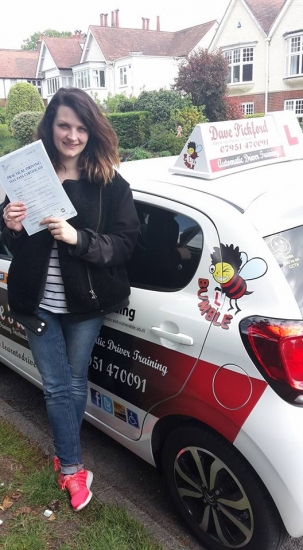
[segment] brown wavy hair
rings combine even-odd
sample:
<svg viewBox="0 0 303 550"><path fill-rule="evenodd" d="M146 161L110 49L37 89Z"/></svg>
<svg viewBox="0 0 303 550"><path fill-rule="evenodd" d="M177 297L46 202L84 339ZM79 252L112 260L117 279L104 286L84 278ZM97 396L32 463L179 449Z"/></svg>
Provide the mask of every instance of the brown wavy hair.
<svg viewBox="0 0 303 550"><path fill-rule="evenodd" d="M60 88L52 98L37 128L37 138L42 140L46 150L56 171L60 165L58 152L54 144L53 137L53 125L59 106L66 106L74 110L77 116L88 130L89 138L86 146L79 158L79 168L89 181L102 181L106 184L113 179L115 172L115 167L119 167L120 161L118 151L118 140L116 134L108 120L101 112L94 100L84 91L77 88L70 87L68 88Z"/></svg>

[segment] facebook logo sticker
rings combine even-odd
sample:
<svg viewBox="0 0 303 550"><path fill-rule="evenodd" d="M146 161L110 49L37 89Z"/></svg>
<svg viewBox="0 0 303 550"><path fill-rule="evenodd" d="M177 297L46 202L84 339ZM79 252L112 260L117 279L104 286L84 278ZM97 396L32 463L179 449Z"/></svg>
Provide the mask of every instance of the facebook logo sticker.
<svg viewBox="0 0 303 550"><path fill-rule="evenodd" d="M101 397L100 393L96 390L92 388L90 388L91 392L91 400L93 404L100 408L102 408L101 401Z"/></svg>

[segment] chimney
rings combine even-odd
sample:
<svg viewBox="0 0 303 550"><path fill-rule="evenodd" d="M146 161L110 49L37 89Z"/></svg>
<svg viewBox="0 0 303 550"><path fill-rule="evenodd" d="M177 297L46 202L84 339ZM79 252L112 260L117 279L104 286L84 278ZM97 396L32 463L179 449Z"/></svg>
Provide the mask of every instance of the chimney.
<svg viewBox="0 0 303 550"><path fill-rule="evenodd" d="M160 16L157 16L157 31L160 31Z"/></svg>
<svg viewBox="0 0 303 550"><path fill-rule="evenodd" d="M142 17L142 29L145 30L145 18Z"/></svg>
<svg viewBox="0 0 303 550"><path fill-rule="evenodd" d="M114 15L114 11L112 11L111 14L111 26L113 27L115 26Z"/></svg>
<svg viewBox="0 0 303 550"><path fill-rule="evenodd" d="M103 14L104 16L104 26L106 26L107 28L108 24L108 14Z"/></svg>
<svg viewBox="0 0 303 550"><path fill-rule="evenodd" d="M146 30L149 30L149 24L150 20L148 19L146 19Z"/></svg>
<svg viewBox="0 0 303 550"><path fill-rule="evenodd" d="M100 15L100 26L104 26L104 15L102 12Z"/></svg>
<svg viewBox="0 0 303 550"><path fill-rule="evenodd" d="M119 27L119 9L114 10L116 11L116 27Z"/></svg>

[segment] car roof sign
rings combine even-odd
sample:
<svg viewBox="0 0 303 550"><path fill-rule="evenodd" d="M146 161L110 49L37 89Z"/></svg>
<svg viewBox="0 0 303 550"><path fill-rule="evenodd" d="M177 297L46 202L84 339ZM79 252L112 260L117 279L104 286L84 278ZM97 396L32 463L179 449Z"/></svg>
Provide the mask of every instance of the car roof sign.
<svg viewBox="0 0 303 550"><path fill-rule="evenodd" d="M235 172L246 170L261 165L265 165L293 159L303 158L303 136L301 128L295 113L290 111L271 112L264 117L248 118L211 123L197 124L183 148L173 167L169 168L169 172L206 179L214 179Z"/></svg>

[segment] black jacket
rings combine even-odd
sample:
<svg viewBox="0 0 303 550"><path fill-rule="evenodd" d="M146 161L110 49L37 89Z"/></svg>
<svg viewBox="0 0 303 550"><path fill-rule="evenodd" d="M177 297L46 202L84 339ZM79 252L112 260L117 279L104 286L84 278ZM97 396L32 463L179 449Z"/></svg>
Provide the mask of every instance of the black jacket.
<svg viewBox="0 0 303 550"><path fill-rule="evenodd" d="M91 183L86 179L64 181L63 186L77 212L76 216L68 221L78 232L78 241L76 246L71 246L61 241L57 241L60 266L65 289L67 306L70 313L79 318L94 316L98 314L115 311L127 305L130 292L129 282L124 264L129 260L135 246L139 229L139 222L129 185L117 172L113 180L105 186L99 183ZM36 314L43 295L50 255L53 244L53 237L47 229L30 236L24 231L15 235L6 227L2 218L1 223L3 232L4 242L13 255L8 277L8 303L13 313L29 315Z"/></svg>

